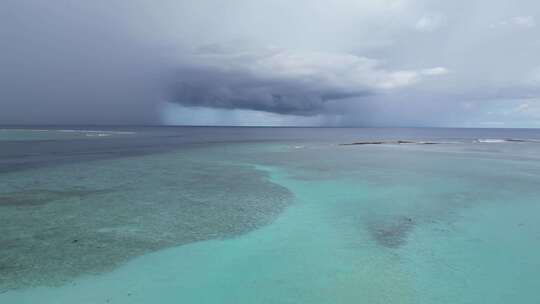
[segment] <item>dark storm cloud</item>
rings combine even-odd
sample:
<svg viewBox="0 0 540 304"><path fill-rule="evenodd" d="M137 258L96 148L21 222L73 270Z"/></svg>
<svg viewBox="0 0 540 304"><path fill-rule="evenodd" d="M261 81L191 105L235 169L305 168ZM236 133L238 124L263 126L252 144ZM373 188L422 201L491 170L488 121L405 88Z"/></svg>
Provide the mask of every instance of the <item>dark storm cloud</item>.
<svg viewBox="0 0 540 304"><path fill-rule="evenodd" d="M190 61L184 64L173 77L174 83L170 88L170 94L167 100L187 106L208 107L230 109L244 109L306 116L324 113L327 102L355 98L359 99L373 95L380 91L388 90L414 84L424 78L446 73L445 69L441 68L401 71L388 71L382 68L376 60L344 53L303 52L275 49L255 48L248 51L220 50L217 46L207 53L208 47L204 47L203 51L190 56Z"/></svg>
<svg viewBox="0 0 540 304"><path fill-rule="evenodd" d="M254 76L246 73L206 69L198 70L185 68L177 74L175 83L170 86L167 100L187 106L220 108L229 109L245 109L277 113L281 114L310 115L324 113L326 101L344 99L354 97L364 97L372 94L371 90L367 89L347 88L336 88L326 87L307 82L281 79L266 79Z"/></svg>

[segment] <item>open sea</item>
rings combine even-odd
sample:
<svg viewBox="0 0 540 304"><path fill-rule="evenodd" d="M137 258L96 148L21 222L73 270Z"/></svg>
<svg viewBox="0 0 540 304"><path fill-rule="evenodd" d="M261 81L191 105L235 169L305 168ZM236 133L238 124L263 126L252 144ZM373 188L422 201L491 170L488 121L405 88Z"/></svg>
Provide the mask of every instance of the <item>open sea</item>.
<svg viewBox="0 0 540 304"><path fill-rule="evenodd" d="M540 130L510 129L262 128L226 127L80 127L23 126L0 128L0 304L181 303L211 304L322 303L424 303L428 304L491 303L540 304Z"/></svg>

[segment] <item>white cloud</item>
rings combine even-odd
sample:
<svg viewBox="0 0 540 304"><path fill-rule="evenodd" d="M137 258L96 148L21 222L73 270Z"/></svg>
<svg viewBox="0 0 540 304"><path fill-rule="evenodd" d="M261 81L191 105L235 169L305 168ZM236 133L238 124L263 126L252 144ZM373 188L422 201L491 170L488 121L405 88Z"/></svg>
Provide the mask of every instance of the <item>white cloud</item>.
<svg viewBox="0 0 540 304"><path fill-rule="evenodd" d="M352 91L360 89L392 89L411 85L419 81L424 77L438 76L448 73L447 69L442 67L414 70L386 70L378 60L346 53L335 53L291 50L271 48L252 50L248 52L228 52L197 55L197 62L203 66L209 66L216 69L248 74L254 78L262 80L278 80L312 86L321 89L338 89Z"/></svg>
<svg viewBox="0 0 540 304"><path fill-rule="evenodd" d="M421 74L431 76L445 75L445 74L449 73L448 69L447 69L443 67L437 67L433 68L425 69L421 70Z"/></svg>
<svg viewBox="0 0 540 304"><path fill-rule="evenodd" d="M536 86L540 85L540 66L536 68L531 72L530 72L526 80L526 84Z"/></svg>
<svg viewBox="0 0 540 304"><path fill-rule="evenodd" d="M432 32L437 30L446 23L446 17L440 14L428 14L430 15L425 15L423 16L416 22L415 27L418 31L425 32Z"/></svg>
<svg viewBox="0 0 540 304"><path fill-rule="evenodd" d="M536 21L534 17L532 16L518 16L511 19L511 22L515 25L523 27L531 28L536 26Z"/></svg>
<svg viewBox="0 0 540 304"><path fill-rule="evenodd" d="M509 19L502 21L497 24L491 26L494 27L507 27L522 28L527 29L534 28L536 25L536 20L534 16L516 16Z"/></svg>
<svg viewBox="0 0 540 304"><path fill-rule="evenodd" d="M537 119L540 118L540 99L530 99L520 104L512 110L512 114L520 114L524 116Z"/></svg>

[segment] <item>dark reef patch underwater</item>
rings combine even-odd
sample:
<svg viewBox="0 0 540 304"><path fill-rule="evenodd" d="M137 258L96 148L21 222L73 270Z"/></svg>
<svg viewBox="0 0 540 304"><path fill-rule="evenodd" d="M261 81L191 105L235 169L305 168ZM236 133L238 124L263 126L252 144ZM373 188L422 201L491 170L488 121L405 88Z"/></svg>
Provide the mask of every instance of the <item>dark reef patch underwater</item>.
<svg viewBox="0 0 540 304"><path fill-rule="evenodd" d="M368 225L368 229L376 241L382 245L386 247L393 248L397 248L405 243L408 234L414 227L415 223L413 219L409 217L402 216L392 220L390 223L386 224L381 223L377 225L375 224Z"/></svg>
<svg viewBox="0 0 540 304"><path fill-rule="evenodd" d="M268 181L265 173L247 165L239 165L217 161L193 161L189 155L178 153L170 153L66 165L5 173L0 178L0 290L42 285L57 285L69 282L75 277L84 274L95 274L110 270L119 264L139 255L164 248L209 239L234 237L270 223L292 201L289 190Z"/></svg>

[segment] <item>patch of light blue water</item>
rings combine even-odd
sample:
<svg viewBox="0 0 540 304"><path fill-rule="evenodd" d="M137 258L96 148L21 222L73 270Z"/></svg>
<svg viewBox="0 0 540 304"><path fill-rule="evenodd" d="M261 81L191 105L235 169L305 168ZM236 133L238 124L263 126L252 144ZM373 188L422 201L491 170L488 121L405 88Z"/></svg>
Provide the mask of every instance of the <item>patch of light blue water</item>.
<svg viewBox="0 0 540 304"><path fill-rule="evenodd" d="M414 276L415 292L422 303L539 303L540 299L538 292L538 275L540 271L540 222L538 218L540 206L536 201L520 198L518 193L513 201L493 201L461 211L457 220L450 225L442 224L438 222L422 226L412 232L407 245L398 251L406 268Z"/></svg>

